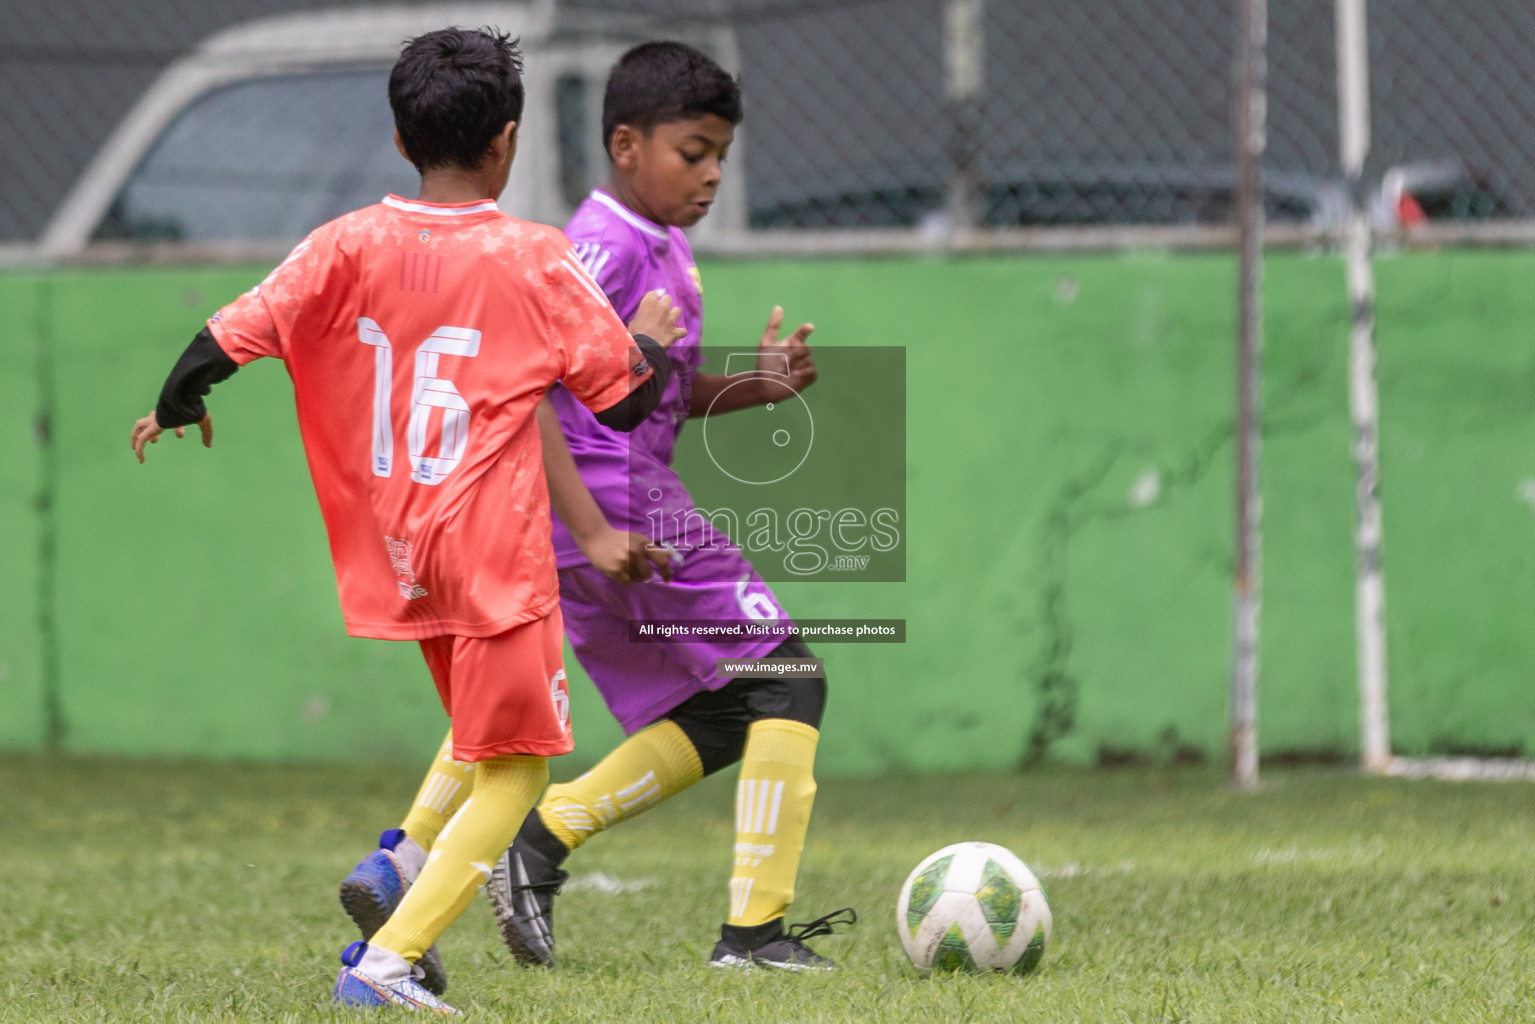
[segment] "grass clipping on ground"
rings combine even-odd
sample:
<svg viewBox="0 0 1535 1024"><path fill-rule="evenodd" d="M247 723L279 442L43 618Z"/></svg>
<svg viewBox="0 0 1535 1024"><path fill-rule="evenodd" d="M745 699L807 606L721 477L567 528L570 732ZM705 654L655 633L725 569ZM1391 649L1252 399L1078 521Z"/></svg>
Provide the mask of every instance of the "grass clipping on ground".
<svg viewBox="0 0 1535 1024"><path fill-rule="evenodd" d="M732 842L730 772L594 840L568 862L573 882L557 902L558 971L525 972L510 963L480 899L440 942L451 979L449 999L475 1019L549 1022L1132 1021L1506 1021L1529 1018L1534 1007L1535 789L1523 784L1452 784L1374 780L1320 770L1273 772L1260 793L1232 793L1213 772L1139 769L822 782L791 922L852 904L863 919L848 935L813 943L842 966L830 976L727 973L704 965L724 911ZM0 757L0 786L12 803L0 836L0 918L7 941L0 956L0 1021L295 1021L357 1018L328 1006L340 948L355 937L335 898L337 884L383 828L397 824L417 781L407 767L237 765ZM948 843L975 838L1007 845L1040 873L1055 915L1055 936L1037 975L920 977L908 966L895 932L894 909L901 881L923 856Z"/></svg>

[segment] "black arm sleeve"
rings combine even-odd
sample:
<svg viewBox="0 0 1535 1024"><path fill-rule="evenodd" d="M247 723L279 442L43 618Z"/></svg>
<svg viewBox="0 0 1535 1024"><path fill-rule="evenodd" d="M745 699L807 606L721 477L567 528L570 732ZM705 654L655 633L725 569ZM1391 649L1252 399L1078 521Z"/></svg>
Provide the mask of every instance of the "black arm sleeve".
<svg viewBox="0 0 1535 1024"><path fill-rule="evenodd" d="M634 431L658 407L671 374L671 365L665 351L657 342L645 335L635 335L634 339L641 352L654 371L651 376L622 400L607 409L595 414L598 422L611 429L623 432Z"/></svg>
<svg viewBox="0 0 1535 1024"><path fill-rule="evenodd" d="M207 413L202 399L209 394L213 385L224 381L236 372L239 367L220 347L208 329L204 327L179 358L164 385L155 412L157 422L163 430L200 422Z"/></svg>

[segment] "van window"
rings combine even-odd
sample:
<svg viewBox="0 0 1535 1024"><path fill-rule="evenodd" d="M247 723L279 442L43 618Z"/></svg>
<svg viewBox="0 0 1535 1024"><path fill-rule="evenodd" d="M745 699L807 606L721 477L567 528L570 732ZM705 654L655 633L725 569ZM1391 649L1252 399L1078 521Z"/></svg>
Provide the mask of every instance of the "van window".
<svg viewBox="0 0 1535 1024"><path fill-rule="evenodd" d="M387 98L387 70L285 75L256 79L224 87L200 97L171 123L129 178L93 236L100 241L297 240L317 226L348 211L377 201L390 191L412 196L419 181L412 166L395 151L392 139L393 121Z"/></svg>

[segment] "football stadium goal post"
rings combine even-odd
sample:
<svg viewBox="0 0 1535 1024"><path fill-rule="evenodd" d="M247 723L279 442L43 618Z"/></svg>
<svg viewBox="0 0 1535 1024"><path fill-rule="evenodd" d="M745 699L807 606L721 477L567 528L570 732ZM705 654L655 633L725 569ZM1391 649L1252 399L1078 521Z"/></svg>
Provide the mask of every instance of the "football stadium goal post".
<svg viewBox="0 0 1535 1024"><path fill-rule="evenodd" d="M1368 49L1365 0L1336 0L1337 88L1339 103L1340 162L1348 184L1349 208L1344 237L1347 288L1352 318L1349 347L1348 378L1356 476L1356 632L1361 768L1367 773L1410 778L1535 780L1535 761L1507 758L1449 757L1400 758L1391 753L1387 677L1385 595L1382 555L1383 525L1379 486L1379 407L1374 334L1375 293L1372 263L1372 229L1362 175L1370 144Z"/></svg>
<svg viewBox="0 0 1535 1024"><path fill-rule="evenodd" d="M1230 741L1231 783L1240 788L1253 788L1258 780L1257 699L1259 657L1261 536L1261 502L1259 482L1260 425L1259 421L1263 237L1263 206L1260 165L1265 145L1267 0L1238 0L1237 85L1235 108L1237 181L1236 215L1239 259L1237 344L1236 523L1233 609L1233 657Z"/></svg>

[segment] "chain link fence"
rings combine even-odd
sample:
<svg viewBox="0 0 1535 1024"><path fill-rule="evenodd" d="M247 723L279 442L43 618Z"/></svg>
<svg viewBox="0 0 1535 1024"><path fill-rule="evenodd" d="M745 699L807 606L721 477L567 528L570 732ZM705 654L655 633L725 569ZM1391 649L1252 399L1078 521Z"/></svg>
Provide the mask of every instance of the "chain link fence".
<svg viewBox="0 0 1535 1024"><path fill-rule="evenodd" d="M1235 4L1200 0L820 0L561 0L554 25L651 18L657 27L695 25L728 32L747 93L742 155L746 226L758 229L919 229L1226 224L1231 217L1235 179L1231 125ZM1535 6L1487 0L1398 0L1372 5L1369 24L1373 142L1366 173L1379 226L1518 221L1535 211L1535 45ZM37 241L95 152L166 66L214 32L254 19L338 5L322 0L51 0L12 0L0 33L0 243ZM1333 7L1330 0L1296 0L1271 6L1265 205L1270 219L1327 231L1347 207L1337 159ZM600 180L601 159L587 159L578 173Z"/></svg>

